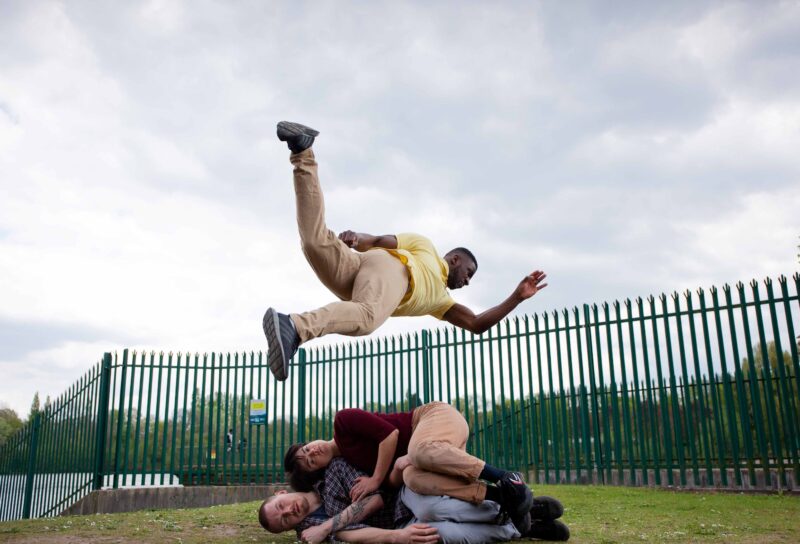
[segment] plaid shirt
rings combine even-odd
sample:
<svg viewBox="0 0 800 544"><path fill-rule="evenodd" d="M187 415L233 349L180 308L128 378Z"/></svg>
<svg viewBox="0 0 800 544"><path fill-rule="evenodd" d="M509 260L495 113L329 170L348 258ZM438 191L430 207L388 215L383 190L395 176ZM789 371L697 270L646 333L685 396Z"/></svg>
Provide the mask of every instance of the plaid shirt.
<svg viewBox="0 0 800 544"><path fill-rule="evenodd" d="M340 457L335 457L326 469L325 477L314 485L316 491L321 498L328 517L323 518L312 514L302 520L296 528L298 538L306 528L322 524L329 518L339 514L351 505L350 492L357 478L366 474L356 469ZM384 507L366 519L362 523L352 524L341 530L351 530L372 527L387 529L392 529L411 519L412 514L399 499L399 493L393 491L379 490L369 495L380 494L384 501Z"/></svg>

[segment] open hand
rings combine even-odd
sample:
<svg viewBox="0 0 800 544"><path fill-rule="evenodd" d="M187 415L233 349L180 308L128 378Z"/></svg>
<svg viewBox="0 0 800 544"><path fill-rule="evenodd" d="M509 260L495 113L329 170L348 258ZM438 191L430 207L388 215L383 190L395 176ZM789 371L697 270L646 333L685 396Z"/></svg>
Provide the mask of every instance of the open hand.
<svg viewBox="0 0 800 544"><path fill-rule="evenodd" d="M338 238L345 243L348 247L353 248L357 247L358 241L358 233L350 230L346 230L339 234Z"/></svg>
<svg viewBox="0 0 800 544"><path fill-rule="evenodd" d="M355 483L351 489L350 494L351 500L355 502L378 489L379 485L372 477L362 476L356 479Z"/></svg>
<svg viewBox="0 0 800 544"><path fill-rule="evenodd" d="M421 523L414 524L399 530L400 533L398 541L404 544L408 543L419 544L436 544L439 540L439 535L437 529L429 525Z"/></svg>
<svg viewBox="0 0 800 544"><path fill-rule="evenodd" d="M547 283L542 283L546 278L546 274L542 271L537 270L523 279L518 286L515 291L520 300L525 300L532 297L534 295L540 290L546 287Z"/></svg>

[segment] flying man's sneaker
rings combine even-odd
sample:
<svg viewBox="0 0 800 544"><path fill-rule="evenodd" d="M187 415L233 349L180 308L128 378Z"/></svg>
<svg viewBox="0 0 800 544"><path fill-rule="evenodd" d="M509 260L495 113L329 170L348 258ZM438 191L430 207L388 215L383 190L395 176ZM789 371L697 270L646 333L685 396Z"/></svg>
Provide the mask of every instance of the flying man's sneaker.
<svg viewBox="0 0 800 544"><path fill-rule="evenodd" d="M273 308L269 308L263 317L263 328L268 344L268 364L272 373L279 382L287 379L289 362L296 352L300 344L300 338L289 316L277 312Z"/></svg>
<svg viewBox="0 0 800 544"><path fill-rule="evenodd" d="M282 121L277 124L277 135L279 140L287 143L289 148L294 154L299 153L311 147L315 139L315 137L319 135L318 131L298 123Z"/></svg>

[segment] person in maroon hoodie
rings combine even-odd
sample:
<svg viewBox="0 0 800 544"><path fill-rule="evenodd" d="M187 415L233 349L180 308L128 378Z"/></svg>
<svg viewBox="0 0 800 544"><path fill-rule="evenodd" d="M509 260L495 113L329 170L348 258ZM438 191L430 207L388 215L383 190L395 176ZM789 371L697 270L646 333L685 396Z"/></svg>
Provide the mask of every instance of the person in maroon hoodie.
<svg viewBox="0 0 800 544"><path fill-rule="evenodd" d="M351 490L351 498L355 501L383 486L395 488L404 485L422 495L445 495L478 504L486 500L496 501L524 535L530 523L529 512L533 504L533 495L519 473L496 468L465 452L470 429L462 414L447 403L431 402L408 412L387 414L369 412L359 409L341 409L334 418L334 439L294 444L287 451L284 462L292 487L300 491L309 490L313 482L321 477L333 457L341 456L352 465L371 476L358 478Z"/></svg>

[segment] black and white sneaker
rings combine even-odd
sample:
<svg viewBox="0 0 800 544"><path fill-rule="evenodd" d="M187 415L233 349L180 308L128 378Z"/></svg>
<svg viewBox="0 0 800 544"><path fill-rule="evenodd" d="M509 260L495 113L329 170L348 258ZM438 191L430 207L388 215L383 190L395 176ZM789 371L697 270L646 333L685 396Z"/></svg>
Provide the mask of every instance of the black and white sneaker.
<svg viewBox="0 0 800 544"><path fill-rule="evenodd" d="M268 342L268 364L272 373L278 381L283 381L287 379L289 362L296 352L300 344L300 338L289 316L277 312L273 308L269 308L265 313L262 324L264 332Z"/></svg>
<svg viewBox="0 0 800 544"><path fill-rule="evenodd" d="M533 501L533 505L530 511L531 517L534 520L554 520L561 517L563 515L564 509L562 503L553 497L545 496L536 496Z"/></svg>
<svg viewBox="0 0 800 544"><path fill-rule="evenodd" d="M513 520L522 518L527 513L529 513L533 505L533 494L523 479L521 473L508 471L496 484L500 487L503 497L501 508L509 513Z"/></svg>
<svg viewBox="0 0 800 544"><path fill-rule="evenodd" d="M559 520L533 520L529 530L522 536L528 538L533 538L548 541L568 541L570 537L570 531L567 525Z"/></svg>
<svg viewBox="0 0 800 544"><path fill-rule="evenodd" d="M319 131L313 129L298 123L282 121L277 124L277 135L279 140L287 142L289 148L294 154L299 153L311 147L315 139L315 137L319 135Z"/></svg>

